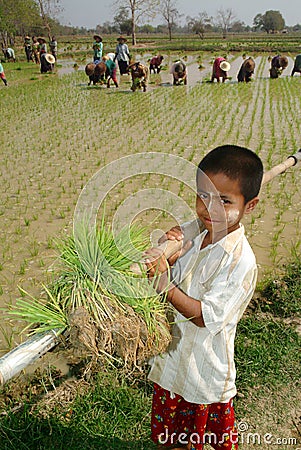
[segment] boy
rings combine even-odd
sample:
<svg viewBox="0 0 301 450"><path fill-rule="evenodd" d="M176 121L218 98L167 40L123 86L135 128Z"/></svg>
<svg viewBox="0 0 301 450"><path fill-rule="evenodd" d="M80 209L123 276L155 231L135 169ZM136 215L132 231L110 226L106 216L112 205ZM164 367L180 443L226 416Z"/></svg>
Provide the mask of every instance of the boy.
<svg viewBox="0 0 301 450"><path fill-rule="evenodd" d="M181 448L201 450L206 441L215 449L233 450L238 448L233 402L233 398L236 394L234 355L234 341L237 324L252 297L255 288L257 273L255 257L244 234L244 227L239 223L244 215L252 212L257 204L263 173L262 163L258 156L250 150L238 146L226 145L214 149L203 158L197 169L197 188L196 213L205 230L191 242L186 243L182 250L168 260L156 249L151 249L146 252L148 275L159 293L165 291L167 299L175 309L175 317L172 335L173 339L167 352L154 358L149 376L154 383L154 391L152 413L152 438L159 448ZM179 227L175 227L165 234L166 239L180 240L184 237Z"/></svg>

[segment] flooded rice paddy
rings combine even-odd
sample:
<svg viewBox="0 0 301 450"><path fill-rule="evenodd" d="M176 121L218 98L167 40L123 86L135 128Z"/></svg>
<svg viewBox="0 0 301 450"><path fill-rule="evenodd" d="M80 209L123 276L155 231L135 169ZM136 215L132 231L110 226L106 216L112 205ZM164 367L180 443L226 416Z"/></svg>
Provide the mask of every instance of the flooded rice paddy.
<svg viewBox="0 0 301 450"><path fill-rule="evenodd" d="M162 73L150 76L148 91L131 93L129 76L120 77L120 89L107 89L105 85L87 86L88 80L82 64L75 70L73 61L60 61L55 75L43 76L26 68L18 71L8 70L10 85L8 90L0 89L5 106L2 116L1 137L5 144L1 148L1 179L0 242L1 246L0 275L0 306L5 307L20 296L20 286L34 296L39 296L42 284L47 284L55 275L58 264L55 240L72 233L73 215L80 194L91 178L102 168L127 155L137 155L137 167L141 162L140 153L159 152L180 157L196 165L205 153L218 145L229 143L245 146L255 151L261 156L266 171L300 148L301 123L300 76L290 77L293 59L289 57L289 65L278 80L269 80L269 61L265 55L254 55L256 66L253 80L250 84L236 83L236 77L242 61L242 56L230 55L230 78L225 84L207 83L211 76L212 58L204 58L201 71L195 56L187 56L188 86L173 86L169 68L175 57L165 55ZM244 223L258 262L260 279L268 272L277 272L292 253L300 251L301 236L300 231L300 168L296 167L278 177L262 189L260 206ZM159 171L148 175L136 173L128 178L126 173L120 173L120 181L107 193L105 207L109 225L126 199L134 198L132 218L135 214L150 226L150 234L155 229L165 230L175 223L172 214L161 209L160 198L143 212L135 193L159 187L184 200L193 211L194 205L194 193L185 189L182 180L162 175ZM1 311L0 350L5 350L19 339L20 324L7 321ZM140 61L146 63L150 55L140 56Z"/></svg>

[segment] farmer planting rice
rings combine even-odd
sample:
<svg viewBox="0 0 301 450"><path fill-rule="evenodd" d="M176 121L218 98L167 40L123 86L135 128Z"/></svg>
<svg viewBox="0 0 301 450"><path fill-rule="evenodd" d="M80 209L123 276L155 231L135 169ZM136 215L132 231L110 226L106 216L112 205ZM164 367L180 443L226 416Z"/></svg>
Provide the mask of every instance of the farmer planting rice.
<svg viewBox="0 0 301 450"><path fill-rule="evenodd" d="M132 80L131 90L135 92L138 89L143 89L143 92L145 92L147 87L148 79L148 67L139 62L137 62L130 65L129 68Z"/></svg>
<svg viewBox="0 0 301 450"><path fill-rule="evenodd" d="M0 77L5 85L6 86L8 85L6 77L4 71L3 65L0 62Z"/></svg>
<svg viewBox="0 0 301 450"><path fill-rule="evenodd" d="M48 53L42 53L40 59L41 69L41 73L43 73L52 72L54 69L55 58L52 54Z"/></svg>
<svg viewBox="0 0 301 450"><path fill-rule="evenodd" d="M279 77L282 73L284 69L288 66L288 60L286 56L277 55L272 58L271 63L270 74L270 78L274 79Z"/></svg>
<svg viewBox="0 0 301 450"><path fill-rule="evenodd" d="M183 61L178 60L171 66L170 73L172 74L173 78L173 85L187 84L187 70L186 66Z"/></svg>
<svg viewBox="0 0 301 450"><path fill-rule="evenodd" d="M251 78L254 72L255 66L255 62L253 58L249 57L250 58L245 59L242 64L238 74L237 76L238 82L250 82L251 80Z"/></svg>
<svg viewBox="0 0 301 450"><path fill-rule="evenodd" d="M118 88L117 71L117 67L115 62L111 59L109 55L105 55L103 58L103 60L106 66L106 73L107 83L107 87L110 88L110 83L111 79L113 81L116 88Z"/></svg>
<svg viewBox="0 0 301 450"><path fill-rule="evenodd" d="M196 212L205 229L193 242L188 241L182 249L167 260L157 248L146 251L146 262L148 277L155 285L158 293L165 292L168 300L174 308L175 317L172 335L173 340L167 352L162 355L154 357L149 377L154 383L152 414L152 438L159 448L180 448L203 450L204 434L212 433L215 439L210 441L214 449L238 449L233 400L236 393L234 355L234 341L237 324L254 293L257 275L257 268L254 254L244 234L244 228L240 222L244 215L252 212L259 201L258 196L263 175L263 167L260 159L254 152L242 147L226 145L214 149L203 158L198 167L196 179L197 187ZM166 233L164 239L180 240L184 237L179 227L175 227Z"/></svg>
<svg viewBox="0 0 301 450"><path fill-rule="evenodd" d="M221 78L222 80L223 84L228 77L228 76L227 72L229 71L231 66L230 65L226 60L227 59L223 57L219 57L214 60L212 72L211 82L214 82L215 78L219 83Z"/></svg>
<svg viewBox="0 0 301 450"><path fill-rule="evenodd" d="M158 55L151 58L149 68L150 75L151 74L153 70L153 73L159 74L161 70L162 66L162 62L164 58L162 55Z"/></svg>
<svg viewBox="0 0 301 450"><path fill-rule="evenodd" d="M295 76L294 75L296 72L300 73L301 76L301 54L300 54L298 55L297 55L294 62L294 66L292 71L291 76Z"/></svg>

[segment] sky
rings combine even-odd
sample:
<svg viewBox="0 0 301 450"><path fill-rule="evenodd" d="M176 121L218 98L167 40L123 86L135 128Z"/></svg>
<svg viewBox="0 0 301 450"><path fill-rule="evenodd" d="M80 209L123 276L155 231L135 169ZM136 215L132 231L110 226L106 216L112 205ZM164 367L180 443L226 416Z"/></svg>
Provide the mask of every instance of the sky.
<svg viewBox="0 0 301 450"><path fill-rule="evenodd" d="M231 8L234 12L237 20L241 20L247 25L252 25L254 17L259 13L264 13L268 10L275 10L280 11L287 25L291 26L301 22L301 11L300 0L209 0L205 1L201 0L175 0L178 11L183 15L184 21L187 16L196 17L200 11L205 11L211 16L215 16L218 9L223 8ZM95 28L97 24L101 24L106 21L113 22L115 0L59 0L64 10L59 17L60 22L67 25L89 28ZM155 25L165 22L159 17L154 21L149 23Z"/></svg>

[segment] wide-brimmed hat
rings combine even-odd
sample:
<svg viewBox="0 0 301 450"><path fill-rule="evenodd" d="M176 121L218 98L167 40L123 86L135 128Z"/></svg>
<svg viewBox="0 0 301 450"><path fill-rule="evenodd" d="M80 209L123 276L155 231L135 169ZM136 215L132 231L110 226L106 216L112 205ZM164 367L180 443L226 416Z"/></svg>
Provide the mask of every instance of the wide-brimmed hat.
<svg viewBox="0 0 301 450"><path fill-rule="evenodd" d="M55 62L55 58L52 54L48 53L46 53L45 56L46 61L51 64L54 64Z"/></svg>
<svg viewBox="0 0 301 450"><path fill-rule="evenodd" d="M91 63L87 64L85 68L85 72L87 76L92 76L94 72L95 68L95 64L94 63Z"/></svg>
<svg viewBox="0 0 301 450"><path fill-rule="evenodd" d="M102 41L102 37L98 35L94 35L93 38L94 40L99 39L101 41Z"/></svg>
<svg viewBox="0 0 301 450"><path fill-rule="evenodd" d="M122 40L126 42L127 40L124 36L120 36L117 38L117 42L118 41Z"/></svg>
<svg viewBox="0 0 301 450"><path fill-rule="evenodd" d="M230 70L231 67L229 63L230 62L224 61L223 60L220 64L220 69L226 72Z"/></svg>
<svg viewBox="0 0 301 450"><path fill-rule="evenodd" d="M46 43L46 40L44 38L40 37L36 40L39 42Z"/></svg>
<svg viewBox="0 0 301 450"><path fill-rule="evenodd" d="M109 59L114 60L115 58L115 53L109 52L109 54L108 52L106 56L110 57L109 58Z"/></svg>
<svg viewBox="0 0 301 450"><path fill-rule="evenodd" d="M280 68L281 66L283 70L284 69L288 66L288 58L286 56L282 56L279 59Z"/></svg>
<svg viewBox="0 0 301 450"><path fill-rule="evenodd" d="M26 35L25 38L26 39L30 39L30 36Z"/></svg>

